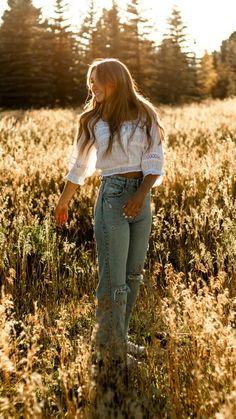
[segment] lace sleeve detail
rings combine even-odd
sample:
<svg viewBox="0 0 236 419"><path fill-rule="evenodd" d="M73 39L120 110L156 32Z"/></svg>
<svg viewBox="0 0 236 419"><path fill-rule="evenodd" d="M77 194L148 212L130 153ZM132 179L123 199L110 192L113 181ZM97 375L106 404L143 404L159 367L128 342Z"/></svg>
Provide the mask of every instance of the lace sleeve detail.
<svg viewBox="0 0 236 419"><path fill-rule="evenodd" d="M157 186L160 185L163 179L164 172L163 171L164 155L163 148L160 136L159 129L156 122L153 122L151 129L152 145L147 151L147 149L143 152L141 165L144 176L149 175L147 174L160 175L156 181L153 186Z"/></svg>
<svg viewBox="0 0 236 419"><path fill-rule="evenodd" d="M88 144L82 154L80 145L77 141L75 141L73 147L70 160L69 167L68 166L69 171L65 177L65 179L71 182L79 185L83 185L86 178L90 176L95 172L96 168L96 148L94 144L90 148Z"/></svg>

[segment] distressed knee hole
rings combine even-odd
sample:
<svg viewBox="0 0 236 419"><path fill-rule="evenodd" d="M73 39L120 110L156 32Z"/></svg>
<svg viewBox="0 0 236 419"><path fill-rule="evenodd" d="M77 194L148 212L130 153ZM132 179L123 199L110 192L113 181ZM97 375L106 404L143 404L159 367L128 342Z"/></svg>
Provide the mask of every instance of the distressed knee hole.
<svg viewBox="0 0 236 419"><path fill-rule="evenodd" d="M128 280L132 281L136 281L140 283L140 284L144 282L144 277L142 273L138 273L140 274L129 274L128 276Z"/></svg>
<svg viewBox="0 0 236 419"><path fill-rule="evenodd" d="M123 303L126 304L127 298L127 294L130 290L128 286L126 285L124 285L118 288L114 291L114 300L116 303L123 304Z"/></svg>

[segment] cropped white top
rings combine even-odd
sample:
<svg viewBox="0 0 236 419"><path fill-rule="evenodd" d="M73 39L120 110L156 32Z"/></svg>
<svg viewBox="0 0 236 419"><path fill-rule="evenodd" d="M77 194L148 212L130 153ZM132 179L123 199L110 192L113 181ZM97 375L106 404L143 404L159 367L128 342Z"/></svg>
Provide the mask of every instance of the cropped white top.
<svg viewBox="0 0 236 419"><path fill-rule="evenodd" d="M163 176L163 149L158 128L156 122L153 122L150 133L152 138L152 146L147 151L148 145L146 130L139 122L133 134L134 126L138 123L134 121L125 121L121 127L120 136L123 148L119 143L117 134L114 135L111 152L106 155L104 152L108 146L110 133L109 132L109 124L101 119L95 124L95 143L89 148L89 143L83 153L81 153L80 146L80 142L75 141L70 161L69 171L65 178L71 182L76 184L83 185L86 178L94 173L97 169L101 171L101 176L106 176L137 171L142 171L144 176L149 174L160 175L153 186L157 186L161 184Z"/></svg>

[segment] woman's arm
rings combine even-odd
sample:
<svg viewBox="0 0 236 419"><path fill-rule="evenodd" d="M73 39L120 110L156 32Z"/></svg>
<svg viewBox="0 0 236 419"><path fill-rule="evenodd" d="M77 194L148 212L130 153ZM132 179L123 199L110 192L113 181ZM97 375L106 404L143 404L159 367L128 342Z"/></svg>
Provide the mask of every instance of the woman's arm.
<svg viewBox="0 0 236 419"><path fill-rule="evenodd" d="M146 195L154 184L157 179L160 175L155 175L149 174L151 175L146 175L143 181L133 196L129 199L127 203L124 207L124 214L129 217L136 217L141 213Z"/></svg>
<svg viewBox="0 0 236 419"><path fill-rule="evenodd" d="M65 184L63 191L60 197L57 205L55 211L55 218L56 224L60 225L64 223L68 220L68 205L79 185L73 183L69 181L68 180Z"/></svg>

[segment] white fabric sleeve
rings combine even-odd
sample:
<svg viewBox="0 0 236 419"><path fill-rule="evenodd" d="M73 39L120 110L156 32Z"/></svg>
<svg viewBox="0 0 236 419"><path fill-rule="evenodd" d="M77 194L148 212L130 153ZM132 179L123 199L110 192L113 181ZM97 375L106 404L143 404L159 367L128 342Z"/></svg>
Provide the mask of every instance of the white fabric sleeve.
<svg viewBox="0 0 236 419"><path fill-rule="evenodd" d="M86 178L90 176L95 172L96 168L96 148L94 144L89 148L89 143L85 148L82 154L81 150L80 141L75 140L72 151L69 166L69 171L65 177L65 179L71 182L79 185L83 185Z"/></svg>
<svg viewBox="0 0 236 419"><path fill-rule="evenodd" d="M152 143L151 147L147 150L148 146L144 151L142 157L141 166L144 176L151 174L155 175L159 175L159 176L153 185L153 187L158 186L162 183L164 172L163 173L164 153L162 143L158 126L156 121L153 121L151 128L150 134L152 139Z"/></svg>

